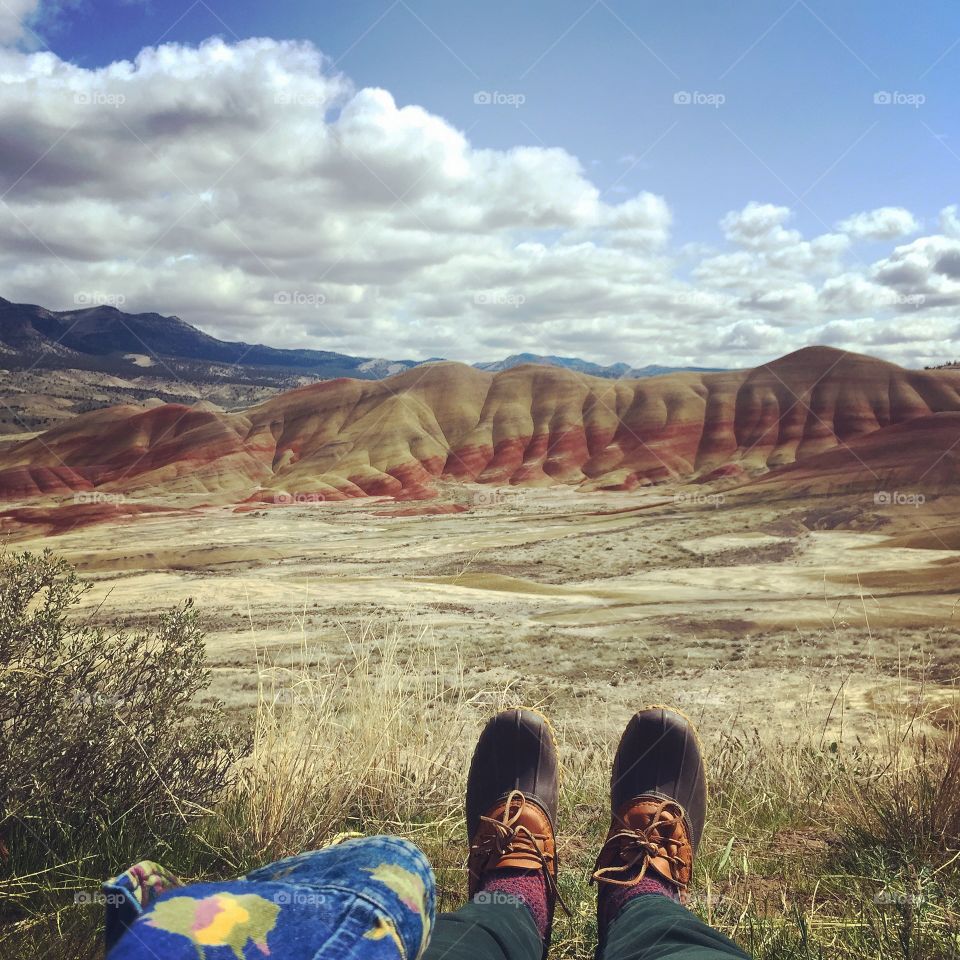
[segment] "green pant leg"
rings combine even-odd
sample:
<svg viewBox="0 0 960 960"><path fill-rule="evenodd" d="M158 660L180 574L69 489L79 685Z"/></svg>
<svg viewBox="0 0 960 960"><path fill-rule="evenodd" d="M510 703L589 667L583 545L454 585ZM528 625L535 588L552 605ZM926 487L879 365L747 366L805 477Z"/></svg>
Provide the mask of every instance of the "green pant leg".
<svg viewBox="0 0 960 960"><path fill-rule="evenodd" d="M521 904L501 903L470 903L455 912L440 914L437 918L431 939L422 960L542 960L543 946L529 910Z"/></svg>
<svg viewBox="0 0 960 960"><path fill-rule="evenodd" d="M605 946L601 953L602 960L724 960L729 957L738 960L751 960L748 956L726 937L710 927L694 914L673 900L660 895L640 895L628 902L612 922L608 931Z"/></svg>

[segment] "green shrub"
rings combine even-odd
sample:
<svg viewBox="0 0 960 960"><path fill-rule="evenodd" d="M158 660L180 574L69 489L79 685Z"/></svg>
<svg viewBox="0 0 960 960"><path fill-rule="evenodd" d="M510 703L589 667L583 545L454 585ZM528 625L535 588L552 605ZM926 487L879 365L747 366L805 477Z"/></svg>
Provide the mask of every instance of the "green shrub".
<svg viewBox="0 0 960 960"><path fill-rule="evenodd" d="M35 819L69 823L73 829L92 823L115 823L131 813L155 821L171 816L185 817L206 807L227 785L243 742L227 724L220 702L198 705L197 698L210 684L204 660L204 638L190 601L165 614L153 630L128 633L121 628L108 631L82 621L75 608L87 588L70 565L48 553L0 555L0 822L7 830Z"/></svg>

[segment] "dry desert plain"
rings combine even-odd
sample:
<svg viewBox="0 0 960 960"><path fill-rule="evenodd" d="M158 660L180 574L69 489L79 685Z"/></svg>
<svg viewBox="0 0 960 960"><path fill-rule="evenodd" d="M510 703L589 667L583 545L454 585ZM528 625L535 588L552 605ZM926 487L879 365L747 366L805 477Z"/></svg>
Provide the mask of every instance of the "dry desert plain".
<svg viewBox="0 0 960 960"><path fill-rule="evenodd" d="M60 536L17 540L15 549L54 548L94 582L81 614L103 622L150 623L165 609L192 596L204 615L216 693L240 712L254 707L265 665L296 666L306 660L323 670L355 654L358 646L392 634L445 683L462 683L481 710L509 688L512 700L542 705L561 723L618 729L631 710L646 702L674 702L699 720L708 734L730 727L789 737L801 728L850 742L874 737L876 720L922 699L927 708L948 701L960 668L960 646L955 642L960 592L960 496L882 504L869 493L760 502L696 485L666 485L627 492L584 493L568 487L524 488L441 482L439 499L413 505L383 499L194 507L171 498L172 512L77 528Z"/></svg>
<svg viewBox="0 0 960 960"><path fill-rule="evenodd" d="M253 707L265 682L272 696L284 693L284 670L307 662L324 675L389 636L414 658L410 675L427 672L483 710L507 699L542 706L561 723L617 732L631 711L648 702L671 702L701 721L707 735L734 728L785 737L872 738L878 721L922 701L925 712L950 698L960 667L956 606L960 595L960 370L912 371L868 356L809 347L752 370L611 381L544 366L524 365L494 374L454 363L427 364L379 382L342 379L308 385L230 413L210 403L126 405L82 414L35 437L0 448L0 535L18 548L52 546L95 582L83 613L106 623L149 624L163 611L192 596L206 621L215 692L239 712Z"/></svg>

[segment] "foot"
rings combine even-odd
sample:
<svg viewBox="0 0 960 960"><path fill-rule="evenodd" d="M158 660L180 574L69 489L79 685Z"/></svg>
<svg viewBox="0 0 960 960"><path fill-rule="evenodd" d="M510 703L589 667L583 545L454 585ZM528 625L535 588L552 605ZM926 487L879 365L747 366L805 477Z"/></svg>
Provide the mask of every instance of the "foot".
<svg viewBox="0 0 960 960"><path fill-rule="evenodd" d="M705 772L699 743L692 723L684 715L664 707L651 707L632 716L621 738L613 765L611 784L612 823L592 876L600 888L601 927L633 894L661 892L684 902L705 820L706 796Z"/></svg>
<svg viewBox="0 0 960 960"><path fill-rule="evenodd" d="M474 752L467 783L466 814L470 849L468 865L470 898L482 902L479 894L496 892L521 899L530 910L546 945L557 897L555 827L558 799L558 767L556 746L546 718L531 709L515 709L499 713L487 723Z"/></svg>

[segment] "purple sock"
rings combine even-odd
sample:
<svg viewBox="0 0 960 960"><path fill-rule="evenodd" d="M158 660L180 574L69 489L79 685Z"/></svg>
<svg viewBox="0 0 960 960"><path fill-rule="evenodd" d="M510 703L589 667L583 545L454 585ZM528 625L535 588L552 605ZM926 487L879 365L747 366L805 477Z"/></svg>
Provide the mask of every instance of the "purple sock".
<svg viewBox="0 0 960 960"><path fill-rule="evenodd" d="M619 913L624 906L635 897L646 895L661 895L678 902L680 898L678 889L651 871L637 884L630 886L600 885L598 896L598 922L601 927L606 927Z"/></svg>
<svg viewBox="0 0 960 960"><path fill-rule="evenodd" d="M538 870L510 869L492 870L485 878L483 887L473 898L476 903L513 903L518 900L530 911L542 941L546 938L549 921L548 903L546 882L542 873Z"/></svg>

